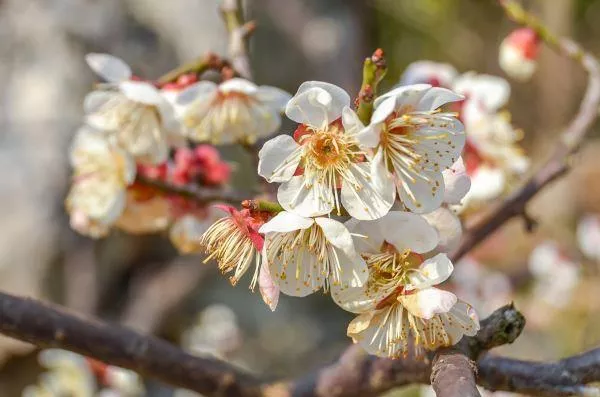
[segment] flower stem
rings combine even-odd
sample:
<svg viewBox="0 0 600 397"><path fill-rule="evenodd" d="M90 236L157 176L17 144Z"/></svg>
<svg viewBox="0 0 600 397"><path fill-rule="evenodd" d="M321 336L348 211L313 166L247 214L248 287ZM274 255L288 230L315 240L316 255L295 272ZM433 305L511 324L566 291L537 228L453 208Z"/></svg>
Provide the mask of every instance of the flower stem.
<svg viewBox="0 0 600 397"><path fill-rule="evenodd" d="M255 211L262 211L274 213L278 213L284 211L284 208L278 203L265 200L256 200L246 200L242 201L242 207Z"/></svg>
<svg viewBox="0 0 600 397"><path fill-rule="evenodd" d="M379 84L387 72L387 67L383 51L382 49L377 49L373 54L373 55L365 59L363 67L363 78L361 88L355 102L358 116L364 125L369 124L373 110L373 104L376 97Z"/></svg>
<svg viewBox="0 0 600 397"><path fill-rule="evenodd" d="M182 65L166 73L160 77L156 81L159 86L176 81L181 76L185 74L192 73L199 75L208 70L215 70L219 71L229 64L219 56L209 52L198 58Z"/></svg>

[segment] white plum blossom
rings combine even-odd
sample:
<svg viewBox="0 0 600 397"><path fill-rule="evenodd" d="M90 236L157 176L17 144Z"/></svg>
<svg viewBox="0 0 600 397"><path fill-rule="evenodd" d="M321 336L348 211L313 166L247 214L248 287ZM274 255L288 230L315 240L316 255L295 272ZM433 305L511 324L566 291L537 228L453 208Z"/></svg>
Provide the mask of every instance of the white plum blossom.
<svg viewBox="0 0 600 397"><path fill-rule="evenodd" d="M510 33L502 42L499 49L499 64L506 74L515 79L524 82L529 80L534 73L537 67L537 56L540 44L539 38L533 29L529 28L519 28Z"/></svg>
<svg viewBox="0 0 600 397"><path fill-rule="evenodd" d="M170 137L177 128L172 107L156 87L149 82L137 81L132 80L132 71L121 59L105 54L87 54L86 59L89 66L101 77L106 80L108 84L99 84L97 89L86 96L84 103L87 124L106 133L110 138L113 144L122 148L132 155L139 163L156 164L164 162L168 155L168 146Z"/></svg>
<svg viewBox="0 0 600 397"><path fill-rule="evenodd" d="M462 100L463 97L447 89L435 87L425 84L419 84L397 88L383 95L375 100L375 108L370 125L361 132L363 145L374 149L373 168L381 171L373 172L373 177L376 183L383 184L392 188L388 181L393 180L400 198L405 207L414 212L425 213L432 211L439 207L444 200L445 188L442 172L456 162L463 148L465 141L464 127L454 113L443 112L439 108L446 104Z"/></svg>
<svg viewBox="0 0 600 397"><path fill-rule="evenodd" d="M215 144L228 144L235 143L252 144L258 139L269 136L279 129L281 122L280 114L292 96L279 88L268 86L258 86L247 80L240 78L233 78L218 84L208 81L202 81L192 84L178 94L175 103L177 116L185 127L189 138L197 142L209 142Z"/></svg>
<svg viewBox="0 0 600 397"><path fill-rule="evenodd" d="M273 280L282 292L288 295L302 297L322 289L326 291L337 287L344 288L362 286L368 277L367 266L365 262L356 251L351 234L342 223L326 217L306 218L290 212L282 211L258 230L265 235L265 242L263 250L263 257L269 268Z"/></svg>
<svg viewBox="0 0 600 397"><path fill-rule="evenodd" d="M591 214L585 214L579 221L577 228L577 239L580 250L586 257L597 262L600 262L600 219L597 215Z"/></svg>
<svg viewBox="0 0 600 397"><path fill-rule="evenodd" d="M529 166L529 160L518 145L522 135L522 131L512 126L509 113L503 109L506 105L510 96L510 86L505 79L495 76L470 72L459 75L449 65L427 61L420 61L412 64L407 68L401 80L402 84L426 83L451 89L464 96L465 100L456 105L456 110L460 110L460 117L464 125L467 139L463 156L467 173L471 178L471 189L459 205L457 204L454 208L461 211L469 207L473 207L497 197L506 191L515 178L526 172Z"/></svg>
<svg viewBox="0 0 600 397"><path fill-rule="evenodd" d="M555 308L563 308L568 305L572 294L580 280L580 265L562 253L559 247L555 242L549 241L545 241L537 246L532 252L529 258L529 269L535 280L534 290L533 292L537 299Z"/></svg>
<svg viewBox="0 0 600 397"><path fill-rule="evenodd" d="M359 314L348 326L348 335L368 352L379 356L395 358L408 354L409 347L413 345L418 353L422 348L429 350L457 343L465 335L474 335L479 328L478 316L469 305L461 301L452 293L433 287L447 280L453 270L453 265L445 254L430 255L438 244L438 233L419 215L407 212L391 211L386 216L374 221L349 220L346 224L354 235L356 247L369 267L369 278L362 288L350 288L343 286L332 286L332 297L343 309Z"/></svg>
<svg viewBox="0 0 600 397"><path fill-rule="evenodd" d="M376 219L388 212L394 201L394 189L383 162L372 163L362 148L365 144L362 124L355 113L350 108L350 97L344 90L332 84L312 81L303 83L296 94L287 104L286 115L291 119L301 124L296 133L296 139L286 135L280 135L266 142L259 153L258 173L270 182L280 182L277 197L284 209L305 217L325 215L336 209L339 216L342 205L350 215L358 219Z"/></svg>
<svg viewBox="0 0 600 397"><path fill-rule="evenodd" d="M70 160L73 171L72 185L65 202L66 208L69 214L72 228L83 234L96 238L106 235L111 227L122 214L126 204L126 189L134 180L136 171L135 164L132 158L123 150L112 146L102 134L87 127L82 127L76 134L70 152Z"/></svg>
<svg viewBox="0 0 600 397"><path fill-rule="evenodd" d="M457 70L452 65L445 63L441 63L425 60L412 62L406 69L401 76L400 85L404 86L416 84L429 84L438 87L451 87L458 74Z"/></svg>

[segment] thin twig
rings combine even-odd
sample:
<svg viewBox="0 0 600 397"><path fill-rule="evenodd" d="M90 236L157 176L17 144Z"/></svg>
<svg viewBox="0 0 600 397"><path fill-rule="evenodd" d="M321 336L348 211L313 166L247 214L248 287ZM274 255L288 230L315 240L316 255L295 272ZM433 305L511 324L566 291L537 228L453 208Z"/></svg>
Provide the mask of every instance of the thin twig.
<svg viewBox="0 0 600 397"><path fill-rule="evenodd" d="M585 51L576 43L568 39L555 37L533 16L525 11L518 3L512 0L499 0L500 5L505 9L506 13L518 23L530 27L535 30L542 39L563 55L580 63L588 74L588 82L587 89L578 112L575 117L563 132L551 158L526 182L524 186L497 206L490 214L465 232L461 244L452 258L456 261L489 236L511 218L525 214L526 204L540 191L546 186L567 172L569 167L568 162L570 156L577 151L583 140L597 118L600 105L600 66L595 57Z"/></svg>
<svg viewBox="0 0 600 397"><path fill-rule="evenodd" d="M248 197L247 196L235 191L219 189L207 188L192 184L181 186L175 185L155 179L145 177L139 174L136 178L135 182L148 187L151 187L159 191L169 195L174 195L184 197L192 200L201 204L206 204L220 202L239 204Z"/></svg>
<svg viewBox="0 0 600 397"><path fill-rule="evenodd" d="M226 67L230 64L214 53L208 53L192 61L184 64L166 73L157 79L156 83L160 86L177 80L181 76L188 73L193 73L199 76L206 71L211 70L221 71L225 67Z"/></svg>
<svg viewBox="0 0 600 397"><path fill-rule="evenodd" d="M241 0L223 0L221 8L222 13L229 36L228 53L231 63L235 71L241 76L247 79L252 79L252 75L248 56L247 45L248 39L255 29L256 25L253 21L244 22L243 17L243 11L241 5Z"/></svg>

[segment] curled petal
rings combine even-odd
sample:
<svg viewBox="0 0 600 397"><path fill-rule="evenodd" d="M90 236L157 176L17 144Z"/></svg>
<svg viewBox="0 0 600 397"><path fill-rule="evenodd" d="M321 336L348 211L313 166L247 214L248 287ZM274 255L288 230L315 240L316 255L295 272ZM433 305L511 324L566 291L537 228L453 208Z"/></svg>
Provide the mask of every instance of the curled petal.
<svg viewBox="0 0 600 397"><path fill-rule="evenodd" d="M164 97L160 93L155 87L148 83L135 81L127 81L119 84L120 89L128 99L148 105L157 105L164 101Z"/></svg>
<svg viewBox="0 0 600 397"><path fill-rule="evenodd" d="M92 70L109 83L115 83L131 79L132 73L130 67L121 59L108 54L90 53L85 56L86 61Z"/></svg>
<svg viewBox="0 0 600 397"><path fill-rule="evenodd" d="M427 111L434 110L448 103L460 101L465 99L465 97L450 90L445 88L433 87L424 94L419 103L416 110Z"/></svg>
<svg viewBox="0 0 600 397"><path fill-rule="evenodd" d="M424 289L443 282L449 278L454 268L452 263L446 254L439 254L426 260L420 265L418 271L409 273L409 279L411 284L410 287L420 289Z"/></svg>
<svg viewBox="0 0 600 397"><path fill-rule="evenodd" d="M260 272L258 280L259 290L261 294L263 300L268 307L274 312L278 303L280 291L279 287L273 282L269 269L269 268L264 260L261 265Z"/></svg>
<svg viewBox="0 0 600 397"><path fill-rule="evenodd" d="M301 160L301 154L300 146L295 142L293 138L287 135L279 135L265 143L259 152L258 174L264 178L269 182L284 182L290 180L294 174Z"/></svg>
<svg viewBox="0 0 600 397"><path fill-rule="evenodd" d="M290 99L286 107L286 114L291 120L317 128L323 128L341 116L343 108L350 105L350 96L342 89L332 84L312 81L304 83L300 86L296 95Z"/></svg>
<svg viewBox="0 0 600 397"><path fill-rule="evenodd" d="M296 230L306 229L314 224L314 220L311 218L306 218L287 211L282 211L260 227L259 232L265 234L273 232L285 233Z"/></svg>
<svg viewBox="0 0 600 397"><path fill-rule="evenodd" d="M457 302L457 297L453 293L435 288L427 288L417 290L413 293L406 295L400 295L397 300L414 316L425 319L431 319L437 314L447 313Z"/></svg>

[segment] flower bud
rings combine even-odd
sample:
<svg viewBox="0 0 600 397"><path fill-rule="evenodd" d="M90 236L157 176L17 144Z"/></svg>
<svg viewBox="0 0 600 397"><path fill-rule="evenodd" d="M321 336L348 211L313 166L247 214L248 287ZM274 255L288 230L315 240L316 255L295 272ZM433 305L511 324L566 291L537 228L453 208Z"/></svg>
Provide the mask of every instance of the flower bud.
<svg viewBox="0 0 600 397"><path fill-rule="evenodd" d="M499 56L499 62L501 67L507 75L516 80L523 82L529 80L535 71L537 64L537 58L540 40L537 34L531 28L521 28L515 30L506 37L500 45Z"/></svg>

